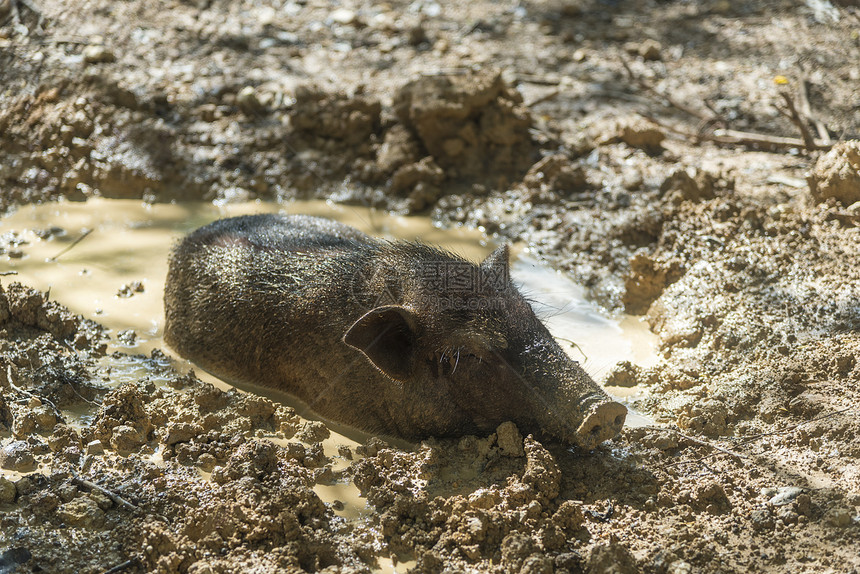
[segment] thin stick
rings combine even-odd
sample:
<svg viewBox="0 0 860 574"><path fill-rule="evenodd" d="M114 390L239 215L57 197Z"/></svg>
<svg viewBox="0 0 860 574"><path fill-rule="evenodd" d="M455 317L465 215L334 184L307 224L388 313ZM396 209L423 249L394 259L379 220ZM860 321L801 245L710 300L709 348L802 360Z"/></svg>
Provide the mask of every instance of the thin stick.
<svg viewBox="0 0 860 574"><path fill-rule="evenodd" d="M14 271L6 271L0 272L0 276L4 276L17 275L18 273L19 272L12 270Z"/></svg>
<svg viewBox="0 0 860 574"><path fill-rule="evenodd" d="M791 425L785 428L770 432L757 434L742 438L737 444L742 445L748 444L767 436L786 434L803 425L829 418L851 410L855 407L847 407L842 409L817 417ZM681 436L702 445L711 447L719 451L730 455L734 457L745 458L749 458L733 451L718 446L714 444L698 440L683 434L677 433ZM712 453L699 458L686 461L678 461L664 466L664 468L672 467L684 464L691 464L701 462L716 455L718 453Z"/></svg>
<svg viewBox="0 0 860 574"><path fill-rule="evenodd" d="M770 146L776 148L804 147L805 143L802 139L778 136L773 136L762 134L725 129L719 129L710 134L702 134L702 138L716 143L727 144L735 144L758 145ZM820 142L815 142L816 149L829 149L832 145L826 145Z"/></svg>
<svg viewBox="0 0 860 574"><path fill-rule="evenodd" d="M813 115L808 95L808 87L809 81L805 78L801 78L800 85L798 92L798 96L800 111L806 118L809 121L815 125L819 138L824 144L828 145L833 144L825 124Z"/></svg>
<svg viewBox="0 0 860 574"><path fill-rule="evenodd" d="M91 42L83 39L61 38L47 38L39 41L41 45L56 44L85 45L87 45Z"/></svg>
<svg viewBox="0 0 860 574"><path fill-rule="evenodd" d="M44 17L41 11L29 0L10 0L13 23L17 26L22 24L20 12L19 3L30 10L37 18L36 28L42 29L42 25Z"/></svg>
<svg viewBox="0 0 860 574"><path fill-rule="evenodd" d="M779 93L786 105L786 110L778 108L782 113L788 117L801 133L805 148L809 151L815 151L818 147L805 122L798 112L790 95L784 91Z"/></svg>
<svg viewBox="0 0 860 574"><path fill-rule="evenodd" d="M731 456L737 459L741 459L748 458L746 456L715 444L705 441L700 440L688 435L681 433L678 434L685 439L697 444L711 448L723 453Z"/></svg>
<svg viewBox="0 0 860 574"><path fill-rule="evenodd" d="M703 140L724 145L749 145L768 146L774 148L804 147L804 143L801 139L732 130L724 129L718 129L711 133L705 133L694 134L657 119L653 116L642 114L645 119L661 127L697 143ZM817 149L828 149L833 145L816 142Z"/></svg>
<svg viewBox="0 0 860 574"><path fill-rule="evenodd" d="M822 420L847 412L853 409L855 407L847 407L842 409L804 421L795 424L780 430L772 431L749 436L750 437L744 437L737 443L742 445L749 443L764 437L781 434L785 434L805 424Z"/></svg>
<svg viewBox="0 0 860 574"><path fill-rule="evenodd" d="M611 498L608 502L608 507L605 513L600 513L596 511L590 510L586 510L586 514L597 520L601 522L608 523L611 519L614 513L614 506Z"/></svg>
<svg viewBox="0 0 860 574"><path fill-rule="evenodd" d="M47 261L50 262L56 261L58 258L68 252L87 236L92 233L93 229L85 229L79 237L75 240L68 246L61 251L56 255L48 259Z"/></svg>
<svg viewBox="0 0 860 574"><path fill-rule="evenodd" d="M80 486L94 490L108 497L116 503L116 504L133 512L137 512L140 508L111 491L92 482L82 478L74 473L71 480Z"/></svg>
<svg viewBox="0 0 860 574"><path fill-rule="evenodd" d="M536 98L532 101L525 103L526 107L530 108L535 106L546 101L553 99L560 94L560 90L554 89L548 93Z"/></svg>
<svg viewBox="0 0 860 574"><path fill-rule="evenodd" d="M528 74L518 74L516 78L518 82L527 83L538 85L555 86L559 85L561 80L557 77L549 77L540 75Z"/></svg>
<svg viewBox="0 0 860 574"><path fill-rule="evenodd" d="M46 403L54 409L58 414L60 411L52 401L46 397L40 397L24 389L19 387L13 382L12 367L11 364L7 366L7 380L10 388L15 391L33 399L36 399L42 403Z"/></svg>
<svg viewBox="0 0 860 574"><path fill-rule="evenodd" d="M666 128L697 143L703 140L726 145L745 145L768 146L774 148L806 147L806 149L815 149L824 150L833 146L829 136L817 142L810 135L811 142L802 139L768 135L727 129L717 129L711 134L699 129L699 135L694 135L679 129L667 125L647 115L642 116L656 124ZM632 81L644 90L660 98L670 106L701 120L704 127L715 124L727 125L726 121L718 115L711 116L687 106L660 92L649 83L635 74L625 59L621 58L620 61ZM706 103L709 108L713 113L713 107ZM794 107L792 101L790 109ZM812 148L806 144L811 143Z"/></svg>
<svg viewBox="0 0 860 574"><path fill-rule="evenodd" d="M557 339L563 341L567 343L574 349L575 349L581 353L585 361L588 361L588 357L577 343L572 340L566 338L560 337L554 337Z"/></svg>

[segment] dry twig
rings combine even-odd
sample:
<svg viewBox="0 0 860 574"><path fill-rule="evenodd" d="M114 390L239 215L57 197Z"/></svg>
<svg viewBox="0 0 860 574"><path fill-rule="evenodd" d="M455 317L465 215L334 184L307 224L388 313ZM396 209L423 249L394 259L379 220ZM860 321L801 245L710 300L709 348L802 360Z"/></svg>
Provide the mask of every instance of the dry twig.
<svg viewBox="0 0 860 574"><path fill-rule="evenodd" d="M115 493L88 480L84 479L74 473L72 477L73 482L82 487L94 490L106 496L116 503L117 505L133 512L137 512L140 508L129 502Z"/></svg>
<svg viewBox="0 0 860 574"><path fill-rule="evenodd" d="M590 510L586 510L585 513L597 520L601 522L606 523L610 522L612 517L614 513L614 506L612 500L608 500L608 507L605 513L600 513L596 511Z"/></svg>
<svg viewBox="0 0 860 574"><path fill-rule="evenodd" d="M774 136L763 134L726 129L719 129L710 134L702 134L702 138L716 143L727 144L763 146L775 148L781 148L804 147L805 143L802 139L779 136Z"/></svg>
<svg viewBox="0 0 860 574"><path fill-rule="evenodd" d="M809 130L805 120L799 114L790 95L786 91L781 91L779 95L783 98L786 108L777 107L777 109L795 125L801 133L804 146L808 152L815 151L818 147L812 135Z"/></svg>
<svg viewBox="0 0 860 574"><path fill-rule="evenodd" d="M44 17L42 13L31 0L10 0L11 15L11 19L15 27L22 26L21 11L20 5L30 10L37 18L36 27L41 30L43 27L43 23ZM0 22L2 24L6 22Z"/></svg>
<svg viewBox="0 0 860 574"><path fill-rule="evenodd" d="M710 442L701 440L682 433L676 433L681 437L686 440L695 444L716 450L719 453L727 454L738 460L748 458L745 456ZM705 460L716 455L718 453L710 453L710 454L688 461L679 461L663 466L667 468L684 464L690 464L704 461Z"/></svg>
<svg viewBox="0 0 860 574"><path fill-rule="evenodd" d="M751 443L765 437L770 436L786 434L806 424L826 419L852 410L855 407L848 407L804 421L789 426L778 430L744 437L737 442L738 445L743 445ZM699 463L720 453L728 454L735 458L740 458L749 459L749 457L719 446L707 441L703 441L681 433L677 433L682 437L698 444L712 448L718 451L698 458L686 461L678 461L664 466L664 468L687 464Z"/></svg>
<svg viewBox="0 0 860 574"><path fill-rule="evenodd" d="M529 108L533 107L539 104L550 100L555 98L561 93L559 89L554 89L543 95L538 97L531 101L525 103L525 106Z"/></svg>
<svg viewBox="0 0 860 574"><path fill-rule="evenodd" d="M823 122L815 117L811 109L808 94L808 87L809 81L805 78L801 78L798 92L799 112L811 123L815 126L819 138L824 145L832 145L832 140L828 130Z"/></svg>
<svg viewBox="0 0 860 574"><path fill-rule="evenodd" d="M725 145L743 145L765 147L776 149L798 147L804 147L804 142L798 138L792 138L725 129L717 129L710 133L706 132L692 133L674 126L649 115L643 114L645 119L665 129L697 143L704 141L710 141L714 143Z"/></svg>
<svg viewBox="0 0 860 574"><path fill-rule="evenodd" d="M632 82L647 92L656 96L668 105L700 120L696 133L676 128L662 122L651 116L641 114L648 120L696 143L703 141L709 141L724 145L742 145L766 147L774 149L801 148L822 150L829 149L832 145L829 136L818 141L812 138L805 126L801 130L802 134L806 128L804 139L792 138L726 129L717 129L709 133L708 129L715 125L727 125L727 120L715 113L713 107L706 102L706 106L714 115L709 115L679 102L657 90L648 82L635 74L626 61L622 57L621 62ZM793 101L789 109L789 118L793 107ZM787 94L783 94L783 98L791 99ZM799 117L796 109L793 116ZM800 127L797 121L792 118L793 122Z"/></svg>

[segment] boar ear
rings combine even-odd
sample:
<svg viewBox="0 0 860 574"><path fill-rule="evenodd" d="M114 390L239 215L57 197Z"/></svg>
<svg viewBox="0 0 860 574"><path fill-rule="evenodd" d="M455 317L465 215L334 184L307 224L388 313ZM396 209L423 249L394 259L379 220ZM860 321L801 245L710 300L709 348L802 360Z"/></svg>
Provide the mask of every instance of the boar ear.
<svg viewBox="0 0 860 574"><path fill-rule="evenodd" d="M361 351L381 371L396 381L404 382L412 375L415 337L415 326L417 322L414 314L404 307L391 305L378 307L370 311L356 321L347 331L343 337L345 343Z"/></svg>
<svg viewBox="0 0 860 574"><path fill-rule="evenodd" d="M509 263L509 245L505 243L493 251L480 265L481 268L485 270L507 270Z"/></svg>
<svg viewBox="0 0 860 574"><path fill-rule="evenodd" d="M505 243L492 252L480 265L481 270L489 279L489 284L500 290L504 290L508 284L509 280L509 245Z"/></svg>

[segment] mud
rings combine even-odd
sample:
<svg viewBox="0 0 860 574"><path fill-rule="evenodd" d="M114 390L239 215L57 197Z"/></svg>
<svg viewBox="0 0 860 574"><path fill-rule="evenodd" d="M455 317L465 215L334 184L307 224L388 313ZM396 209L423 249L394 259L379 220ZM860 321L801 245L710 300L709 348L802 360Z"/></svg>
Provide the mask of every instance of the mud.
<svg viewBox="0 0 860 574"><path fill-rule="evenodd" d="M38 202L125 198L154 203L193 199L229 203L316 197L430 215L441 225L464 225L527 244L531 254L556 267L607 310L643 316L659 341L658 360L595 365L601 376L653 421L587 453L539 443L505 425L489 436L411 446L327 433L324 423L303 420L295 406L204 382L155 348L158 328L134 323L135 306L161 294L141 273L106 275L85 258L87 241L110 242L97 231L57 261L92 269L92 283L108 285L108 297L82 302L34 279L35 292L3 276L0 321L0 566L12 571L103 572L355 571L478 572L857 572L860 530L858 277L857 116L858 9L847 2L685 2L367 3L288 2L64 3L0 2L0 211ZM0 274L33 257L52 257L74 240L70 225L50 219L24 233L0 228ZM822 149L782 143L775 136L803 139L780 93L787 92ZM723 144L726 129L765 137ZM103 328L123 307L130 320ZM359 491L368 506L340 504Z"/></svg>

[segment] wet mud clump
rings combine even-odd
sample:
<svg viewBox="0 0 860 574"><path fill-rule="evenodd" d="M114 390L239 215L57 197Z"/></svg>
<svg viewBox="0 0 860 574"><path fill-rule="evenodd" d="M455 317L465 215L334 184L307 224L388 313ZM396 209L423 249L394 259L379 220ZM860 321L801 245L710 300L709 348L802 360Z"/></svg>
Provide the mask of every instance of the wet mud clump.
<svg viewBox="0 0 860 574"><path fill-rule="evenodd" d="M96 78L91 80L69 79L50 87L44 86L33 95L24 95L0 114L0 127L7 136L0 151L0 157L7 158L0 174L6 190L0 204L5 210L11 204L37 201L43 198L83 200L96 194L113 198L146 198L153 200L161 196L167 186L183 188L184 192L171 192L174 197L200 197L202 192L197 182L186 176L187 164L183 158L175 129L162 119L152 117L152 102L139 102L131 91Z"/></svg>
<svg viewBox="0 0 860 574"><path fill-rule="evenodd" d="M479 73L465 70L461 73L428 75L407 84L399 90L393 101L394 111L399 121L416 141L419 154L428 153L451 181L484 183L494 188L503 188L508 181L519 179L533 162L536 149L529 132L532 122L528 111L522 104L522 96L505 83L498 71L487 70Z"/></svg>
<svg viewBox="0 0 860 574"><path fill-rule="evenodd" d="M860 201L860 141L855 140L841 142L828 152L820 157L808 179L813 198L818 202L822 202L832 198L847 207Z"/></svg>
<svg viewBox="0 0 860 574"><path fill-rule="evenodd" d="M563 554L568 540L579 534L584 522L581 505L568 500L558 500L561 473L552 455L531 437L522 438L515 426L508 424L486 438L467 437L458 442L425 444L414 454L385 449L354 465L353 476L357 486L380 513L380 525L394 551L418 556L417 572L433 572L443 564L477 565L486 568L496 563L518 571L526 561L549 566L556 560L571 560ZM458 477L447 481L445 476Z"/></svg>
<svg viewBox="0 0 860 574"><path fill-rule="evenodd" d="M361 153L360 144L367 144L379 130L381 105L378 101L358 96L350 98L343 94L329 94L318 88L300 85L295 94L296 101L291 111L291 118L294 128L305 137L316 137L312 141L317 148L325 148L328 141L332 141L346 148L353 148L353 152Z"/></svg>

